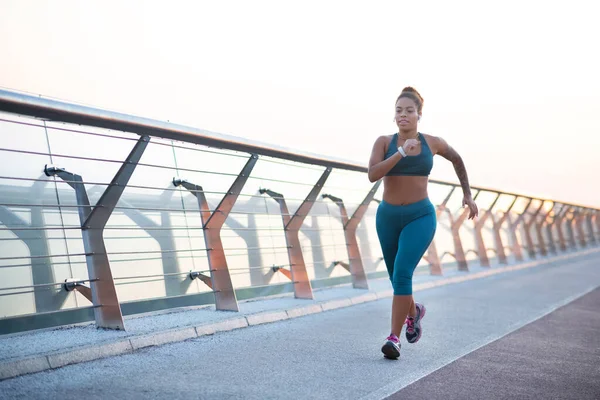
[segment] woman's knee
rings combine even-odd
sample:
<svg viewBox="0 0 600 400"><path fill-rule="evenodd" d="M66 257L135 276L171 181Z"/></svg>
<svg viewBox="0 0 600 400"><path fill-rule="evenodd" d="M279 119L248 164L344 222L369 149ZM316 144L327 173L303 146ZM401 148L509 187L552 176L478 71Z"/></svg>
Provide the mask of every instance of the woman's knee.
<svg viewBox="0 0 600 400"><path fill-rule="evenodd" d="M397 296L398 295L411 295L412 293L412 278L394 278L396 279L392 280L393 294Z"/></svg>

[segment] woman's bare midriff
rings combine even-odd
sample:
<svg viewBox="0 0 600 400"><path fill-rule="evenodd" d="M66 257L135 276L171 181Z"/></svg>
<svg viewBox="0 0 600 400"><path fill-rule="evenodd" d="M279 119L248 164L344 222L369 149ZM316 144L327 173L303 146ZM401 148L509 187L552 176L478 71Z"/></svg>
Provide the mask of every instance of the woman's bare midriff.
<svg viewBox="0 0 600 400"><path fill-rule="evenodd" d="M428 177L424 176L385 176L383 181L384 187L383 196L383 200L388 203L394 205L405 205L415 203L428 197L427 187L428 181Z"/></svg>

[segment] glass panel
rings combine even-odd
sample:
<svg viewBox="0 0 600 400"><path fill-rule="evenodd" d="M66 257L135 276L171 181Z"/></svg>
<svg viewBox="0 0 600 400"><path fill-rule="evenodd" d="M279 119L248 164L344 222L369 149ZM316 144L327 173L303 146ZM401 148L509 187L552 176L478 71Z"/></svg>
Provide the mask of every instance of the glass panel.
<svg viewBox="0 0 600 400"><path fill-rule="evenodd" d="M131 229L115 229L105 230L104 240L113 276L116 282L119 301L127 301L166 296L166 288L164 278L163 261L161 256L159 243L144 229ZM124 225L131 226L132 222L126 216L113 214L111 220L114 225Z"/></svg>
<svg viewBox="0 0 600 400"><path fill-rule="evenodd" d="M0 147L19 151L15 152L2 151L0 169L0 176L20 178L18 179L0 179L0 220L3 224L3 235L11 235L0 242L3 247L2 257L25 257L11 260L2 260L2 285L31 287L17 290L20 294L1 297L1 302L13 304L10 308L2 307L2 316L12 316L26 313L55 311L65 307L75 306L72 299L62 289L60 285L48 286L55 283L59 283L71 276L63 230L63 223L57 203L56 186L52 177L48 177L43 173L45 165L53 164L48 152L48 144L45 130L40 121L26 118L10 117L18 123L0 121ZM18 152L25 151L41 153L36 155Z"/></svg>
<svg viewBox="0 0 600 400"><path fill-rule="evenodd" d="M35 312L35 300L32 288L14 289L5 290L8 288L19 287L32 285L32 279L28 247L12 232L5 230L0 230L0 253L3 257L25 257L21 259L7 260L0 260L0 318L31 313ZM0 225L0 229L6 228L5 225ZM14 267L9 267L12 265L19 265Z"/></svg>
<svg viewBox="0 0 600 400"><path fill-rule="evenodd" d="M329 194L334 196L343 200L349 219L373 187L374 183L369 182L365 174L361 173L339 170L334 170L331 174L323 188L320 194ZM340 215L337 205L332 215ZM333 202L327 198L321 201Z"/></svg>
<svg viewBox="0 0 600 400"><path fill-rule="evenodd" d="M139 136L112 131L110 134L115 136L110 137L87 134L91 131L90 127L83 127L66 124L48 123L48 135L51 151L53 155L69 156L102 159L120 161L125 159L135 144ZM73 160L71 165L76 165L80 160ZM75 169L70 172L78 173ZM103 171L96 171L100 173Z"/></svg>
<svg viewBox="0 0 600 400"><path fill-rule="evenodd" d="M20 117L3 113L0 113L0 148L47 154L49 153L45 130L42 123L38 120ZM6 154L1 154L4 163L4 158Z"/></svg>

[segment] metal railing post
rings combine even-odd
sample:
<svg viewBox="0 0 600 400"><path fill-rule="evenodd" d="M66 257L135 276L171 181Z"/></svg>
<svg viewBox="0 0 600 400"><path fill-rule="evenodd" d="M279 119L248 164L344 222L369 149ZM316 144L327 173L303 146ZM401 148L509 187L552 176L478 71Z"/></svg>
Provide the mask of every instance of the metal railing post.
<svg viewBox="0 0 600 400"><path fill-rule="evenodd" d="M312 287L308 275L299 238L299 231L305 218L308 214L313 205L325 182L332 171L332 167L327 167L318 181L313 187L305 199L298 208L293 216L290 217L288 208L283 195L272 191L268 189L260 189L261 194L266 193L279 203L281 212L288 252L289 262L291 271L286 275L293 281L295 298L313 299ZM286 273L285 269L281 268L279 271Z"/></svg>
<svg viewBox="0 0 600 400"><path fill-rule="evenodd" d="M556 226L559 238L559 247L561 251L566 251L567 249L565 237L563 229L564 228L563 223L566 214L569 208L564 204L562 204L560 209L555 218Z"/></svg>
<svg viewBox="0 0 600 400"><path fill-rule="evenodd" d="M439 255L438 254L437 249L435 244L435 240L432 240L423 258L429 263L430 267L430 274L439 276L443 275L443 272Z"/></svg>
<svg viewBox="0 0 600 400"><path fill-rule="evenodd" d="M348 218L348 214L342 199L328 194L323 194L322 197L330 199L337 204L340 211L340 215L343 225L346 243L349 262L349 271L351 275L354 288L368 289L368 282L363 263L356 235L357 228L380 185L383 181L379 180L375 184L355 211L351 218Z"/></svg>
<svg viewBox="0 0 600 400"><path fill-rule="evenodd" d="M558 212L555 211L556 207L556 203L554 203L551 209L548 213L546 217L545 226L546 235L548 243L548 251L554 253L552 254L557 254L557 250L556 241L554 237L553 230L557 217Z"/></svg>
<svg viewBox="0 0 600 400"><path fill-rule="evenodd" d="M431 275L436 275L440 276L444 274L443 273L440 257L437 250L436 244L434 239L430 244L423 258L430 264L430 271ZM436 220L439 219L441 213L446 207L447 202L448 202L457 186L452 186L450 191L440 205L436 206Z"/></svg>
<svg viewBox="0 0 600 400"><path fill-rule="evenodd" d="M468 271L468 266L459 231L464 221L468 215L469 209L464 210L459 217L455 220L451 211L447 208L446 204L455 189L455 185L453 187L443 203L438 206L438 217L443 210L448 213L450 221L450 227L452 235L455 252L453 255L457 262L459 271Z"/></svg>
<svg viewBox="0 0 600 400"><path fill-rule="evenodd" d="M551 202L552 204L548 211L544 213L542 217L537 219L535 222L536 231L538 239L538 243L542 256L546 256L548 254L548 250L544 239L543 230L544 225L547 224L548 217L552 210L554 206L554 202ZM542 204L546 203L544 200Z"/></svg>
<svg viewBox="0 0 600 400"><path fill-rule="evenodd" d="M592 244L596 244L597 240L595 236L595 231L592 220L594 218L593 211L588 209L587 211L586 209L585 216L588 233L589 239Z"/></svg>
<svg viewBox="0 0 600 400"><path fill-rule="evenodd" d="M213 291L215 295L215 305L217 310L239 311L237 299L231 278L221 237L221 229L225 222L258 159L258 155L253 153L232 184L230 188L221 200L218 206L211 212L203 188L188 181L173 179L174 186L183 186L195 196L198 201L207 253L211 276L210 280L202 279Z"/></svg>
<svg viewBox="0 0 600 400"><path fill-rule="evenodd" d="M532 226L536 221L539 214L543 208L545 201L541 200L540 206L537 209L530 217L529 221L525 220L524 229L525 236L527 245L528 254L530 258L535 258L536 256L535 246L532 239L530 231ZM540 238L537 239L540 240Z"/></svg>
<svg viewBox="0 0 600 400"><path fill-rule="evenodd" d="M596 210L594 214L594 219L596 223L598 239L600 242L600 210Z"/></svg>
<svg viewBox="0 0 600 400"><path fill-rule="evenodd" d="M493 228L495 245L496 245L496 250L499 260L500 264L508 264L508 260L506 254L500 231L502 226L509 216L509 214L516 202L518 198L515 196L512 202L508 208L496 222L494 219L494 224ZM493 213L491 218L494 218Z"/></svg>
<svg viewBox="0 0 600 400"><path fill-rule="evenodd" d="M509 214L508 219L510 226L510 230L509 230L511 238L512 244L512 249L514 254L517 261L523 261L522 247L518 240L516 233L519 225L524 219L528 209L532 203L533 199L529 197L529 200L523 211L517 218L514 223L513 223Z"/></svg>
<svg viewBox="0 0 600 400"><path fill-rule="evenodd" d="M82 177L58 168L45 168L46 176L52 176L56 175L67 182L75 191L80 219L85 252L96 324L104 328L125 330L120 304L117 295L103 236L104 228L112 213L150 140L148 136L141 136L132 150L98 201L96 206L91 208Z"/></svg>
<svg viewBox="0 0 600 400"><path fill-rule="evenodd" d="M575 218L575 210L573 207L569 207L566 214L566 224L567 232L569 239L569 243L572 248L577 248L577 245L574 232L573 226Z"/></svg>
<svg viewBox="0 0 600 400"><path fill-rule="evenodd" d="M575 213L574 219L580 246L582 247L586 247L587 245L587 241L585 237L585 234L583 224L585 217L582 207L578 207Z"/></svg>
<svg viewBox="0 0 600 400"><path fill-rule="evenodd" d="M479 219L475 221L475 239L477 250L479 256L480 262L481 267L490 267L490 263L489 258L487 255L487 249L484 242L482 234L482 230L487 220L493 213L493 208L497 202L500 196L500 193L496 193L496 196L492 203Z"/></svg>
<svg viewBox="0 0 600 400"><path fill-rule="evenodd" d="M451 229L455 251L455 258L458 263L458 269L461 271L468 271L468 265L466 260L466 256L463 248L462 243L460 236L460 229L466 218L468 214L469 210L464 210L460 216L456 220L451 223Z"/></svg>

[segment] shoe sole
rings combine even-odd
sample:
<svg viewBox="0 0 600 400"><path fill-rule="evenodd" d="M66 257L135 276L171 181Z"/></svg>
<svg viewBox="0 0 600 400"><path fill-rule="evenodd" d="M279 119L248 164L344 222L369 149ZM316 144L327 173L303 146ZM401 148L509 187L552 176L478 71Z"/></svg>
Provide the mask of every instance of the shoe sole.
<svg viewBox="0 0 600 400"><path fill-rule="evenodd" d="M420 324L422 320L426 314L426 308L422 303L421 305L421 314L419 319L419 332L415 340L413 341L409 341L409 343L413 344L418 342L422 335L423 328L420 325Z"/></svg>
<svg viewBox="0 0 600 400"><path fill-rule="evenodd" d="M381 350L383 353L385 358L394 360L399 358L400 357L400 353L397 349L392 343L388 342L383 345L383 346Z"/></svg>

